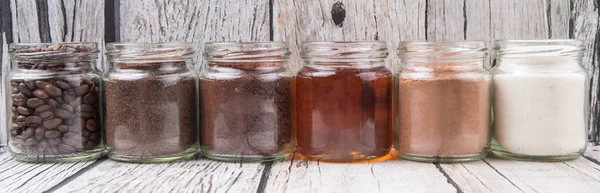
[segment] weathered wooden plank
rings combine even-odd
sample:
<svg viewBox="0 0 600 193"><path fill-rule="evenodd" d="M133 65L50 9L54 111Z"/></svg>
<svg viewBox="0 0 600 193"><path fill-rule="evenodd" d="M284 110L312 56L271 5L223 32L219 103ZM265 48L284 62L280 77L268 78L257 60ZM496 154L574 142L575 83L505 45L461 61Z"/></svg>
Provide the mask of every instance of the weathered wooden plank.
<svg viewBox="0 0 600 193"><path fill-rule="evenodd" d="M440 166L457 185L463 192L520 192L519 188L514 185L507 179L501 175L483 161L474 162L455 164L440 164Z"/></svg>
<svg viewBox="0 0 600 193"><path fill-rule="evenodd" d="M0 154L0 179L0 186L3 192L39 192L47 190L56 185L73 174L93 163L93 162L72 163L64 164L37 164L23 163L15 161L9 153Z"/></svg>
<svg viewBox="0 0 600 193"><path fill-rule="evenodd" d="M485 160L491 167L517 187L524 192L595 192L597 187L600 187L600 173L597 172L599 165L582 158L573 161L565 162L528 162L508 160L492 159Z"/></svg>
<svg viewBox="0 0 600 193"><path fill-rule="evenodd" d="M110 160L105 161L66 184L56 190L58 192L256 192L264 169L264 164L254 163L237 163L217 162L204 159L181 162L162 164L139 164L121 163Z"/></svg>
<svg viewBox="0 0 600 193"><path fill-rule="evenodd" d="M175 0L168 3L160 1L121 0L119 6L121 10L120 15L120 35L120 40L126 42L177 42L185 41L194 43L198 52L197 63L202 65L202 54L205 42L214 41L268 41L270 36L269 0L203 0L195 1Z"/></svg>
<svg viewBox="0 0 600 193"><path fill-rule="evenodd" d="M466 39L465 25L467 10L465 10L465 1L458 1L432 0L427 0L427 21L426 25L427 33L427 40L434 41L458 41Z"/></svg>
<svg viewBox="0 0 600 193"><path fill-rule="evenodd" d="M7 52L8 50L8 46L7 42L6 33L2 32L0 35L0 94L0 148L4 149L7 145L8 139L8 124L6 114L6 105L5 101L7 89L4 84L7 80L7 77L9 69L10 62L9 61L9 57Z"/></svg>
<svg viewBox="0 0 600 193"><path fill-rule="evenodd" d="M598 122L600 114L600 88L599 86L600 74L598 66L600 62L600 59L598 51L600 47L600 34L598 33L600 30L599 22L600 16L598 9L600 5L594 0L571 0L571 14L570 21L571 25L570 32L570 38L579 39L584 41L584 45L586 49L583 59L583 65L587 67L590 78L591 93L590 98L590 109L591 109L589 125L590 131L590 141L596 143L600 142L600 125Z"/></svg>
<svg viewBox="0 0 600 193"><path fill-rule="evenodd" d="M369 1L338 1L334 0L310 1L276 0L273 5L273 40L280 41L288 41L293 54L291 58L292 66L296 69L300 68L298 53L299 47L303 41L346 41L369 40L387 40L391 57L388 60L388 67L395 71L398 61L396 50L400 41L425 39L425 0L397 0Z"/></svg>
<svg viewBox="0 0 600 193"><path fill-rule="evenodd" d="M457 191L449 181L433 164L412 162L400 160L391 160L373 163L352 163L348 164L338 163L328 163L313 161L307 161L296 158L288 161L276 162L272 167L271 172L266 183L265 192L373 192L455 192Z"/></svg>

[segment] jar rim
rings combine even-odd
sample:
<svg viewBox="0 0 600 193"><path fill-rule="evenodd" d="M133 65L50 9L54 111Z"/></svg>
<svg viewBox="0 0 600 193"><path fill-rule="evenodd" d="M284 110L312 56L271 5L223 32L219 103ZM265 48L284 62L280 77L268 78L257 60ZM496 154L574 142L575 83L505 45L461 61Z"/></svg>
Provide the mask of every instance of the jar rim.
<svg viewBox="0 0 600 193"><path fill-rule="evenodd" d="M192 43L190 42L113 42L109 43L106 43L107 47L111 46L118 47L116 46L131 47L139 47L166 46L192 46Z"/></svg>
<svg viewBox="0 0 600 193"><path fill-rule="evenodd" d="M49 62L65 62L70 61L72 62L97 60L99 51L97 42L64 42L42 43L26 42L28 43L10 43L8 51L11 61L19 61L42 62L46 63ZM45 50L52 46L59 46L52 49ZM66 46L66 49L62 49Z"/></svg>
<svg viewBox="0 0 600 193"><path fill-rule="evenodd" d="M386 41L376 40L362 40L360 41L306 41L302 42L303 47L304 46L315 46L319 45L336 46L358 45L376 45L387 46L387 42Z"/></svg>
<svg viewBox="0 0 600 193"><path fill-rule="evenodd" d="M495 40L495 43L496 45L501 44L505 44L518 43L516 44L523 43L572 43L579 44L583 43L583 41L578 39L498 39L500 40Z"/></svg>
<svg viewBox="0 0 600 193"><path fill-rule="evenodd" d="M283 47L288 47L287 42L281 41L258 41L238 42L222 42L215 41L211 42L207 42L206 41L205 46L242 46L247 45L251 46L254 45L268 45L275 46L280 45Z"/></svg>

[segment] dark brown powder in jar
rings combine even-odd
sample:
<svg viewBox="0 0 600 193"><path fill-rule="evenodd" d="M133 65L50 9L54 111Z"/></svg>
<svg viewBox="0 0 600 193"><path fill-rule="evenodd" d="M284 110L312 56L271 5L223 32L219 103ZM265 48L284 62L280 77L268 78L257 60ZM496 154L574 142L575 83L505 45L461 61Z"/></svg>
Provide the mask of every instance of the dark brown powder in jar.
<svg viewBox="0 0 600 193"><path fill-rule="evenodd" d="M111 154L117 154L121 156L144 157L151 157L164 156L181 153L195 146L197 139L196 83L196 78L190 73L153 74L152 71L159 70L164 63L152 63L150 64L117 64L124 68L143 69L150 73L144 77L135 79L125 76L121 78L109 77L105 80L106 120L106 142ZM173 63L172 66L184 69L185 63Z"/></svg>
<svg viewBox="0 0 600 193"><path fill-rule="evenodd" d="M399 81L399 90L398 95L399 111L399 149L401 153L413 155L432 157L438 156L445 157L473 155L481 152L488 145L490 121L490 83L488 77L466 77L462 78L452 77L421 78L401 77Z"/></svg>
<svg viewBox="0 0 600 193"><path fill-rule="evenodd" d="M266 75L249 74L238 77L230 77L208 76L200 79L200 107L201 121L200 134L201 138L200 143L205 153L214 154L218 156L238 157L249 156L265 156L276 155L289 150L292 128L292 93L291 86L293 78L281 76L274 72ZM251 68L254 66L245 66Z"/></svg>

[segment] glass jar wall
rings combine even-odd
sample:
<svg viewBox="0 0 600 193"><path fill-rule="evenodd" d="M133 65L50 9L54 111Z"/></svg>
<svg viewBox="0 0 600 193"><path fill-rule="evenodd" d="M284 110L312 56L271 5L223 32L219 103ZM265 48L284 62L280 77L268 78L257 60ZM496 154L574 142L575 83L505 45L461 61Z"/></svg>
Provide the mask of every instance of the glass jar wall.
<svg viewBox="0 0 600 193"><path fill-rule="evenodd" d="M244 43L208 43L205 48L205 56L208 66L200 75L200 105L201 123L200 132L201 150L205 156L211 159L227 161L266 161L285 157L292 151L293 106L292 99L294 88L294 76L286 66L289 53L286 43L281 42L246 42Z"/></svg>
<svg viewBox="0 0 600 193"><path fill-rule="evenodd" d="M165 162L192 158L196 154L198 135L197 90L197 76L193 68L192 57L194 57L194 51L189 43L109 43L106 47L106 53L108 64L108 71L104 73L103 77L105 84L104 90L105 106L105 133L109 159L130 162Z"/></svg>
<svg viewBox="0 0 600 193"><path fill-rule="evenodd" d="M99 93L102 88L99 71L95 68L98 52L96 43L16 43L10 45L9 52L11 56L12 64L7 83L7 119L9 123L9 151L14 155L16 160L30 162L68 162L92 160L101 156L104 152L101 133L101 102Z"/></svg>
<svg viewBox="0 0 600 193"><path fill-rule="evenodd" d="M588 121L588 101L589 85L586 71L581 64L583 50L581 41L577 40L505 40L496 42L496 65L493 69L494 79L494 141L492 147L493 154L498 157L526 160L553 161L558 161L574 159L579 157L585 149L587 136L586 131Z"/></svg>
<svg viewBox="0 0 600 193"><path fill-rule="evenodd" d="M485 151L489 145L491 100L491 75L483 66L486 48L483 42L404 42L399 49L399 56L403 62L400 73L395 81L396 113L397 124L395 146L402 158L415 161L432 162L454 162L478 160L485 156Z"/></svg>
<svg viewBox="0 0 600 193"><path fill-rule="evenodd" d="M296 110L297 120L297 151L304 156L313 159L328 161L352 161L372 159L388 155L392 142L392 114L391 110L392 74L385 66L385 59L388 54L386 43L378 41L365 41L363 42L307 42L303 44L301 56L304 61L304 66L297 74Z"/></svg>

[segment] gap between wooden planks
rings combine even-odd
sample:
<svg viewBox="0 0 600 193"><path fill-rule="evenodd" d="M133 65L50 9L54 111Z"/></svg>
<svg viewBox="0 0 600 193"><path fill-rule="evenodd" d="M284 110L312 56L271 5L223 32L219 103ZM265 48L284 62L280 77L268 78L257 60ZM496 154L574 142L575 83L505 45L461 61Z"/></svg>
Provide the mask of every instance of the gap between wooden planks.
<svg viewBox="0 0 600 193"><path fill-rule="evenodd" d="M7 153L0 154L0 186L3 192L28 192L37 191L60 192L105 192L109 191L136 192L276 192L445 192L594 192L600 185L600 146L590 146L583 157L575 161L546 163L536 162L526 162L489 158L483 161L455 164L440 164L422 163L399 160L390 160L376 163L340 164L301 160L296 156L289 160L263 163L230 163L199 159L181 162L162 164L136 164L120 163L104 158L93 162L62 164L30 164L17 162Z"/></svg>

